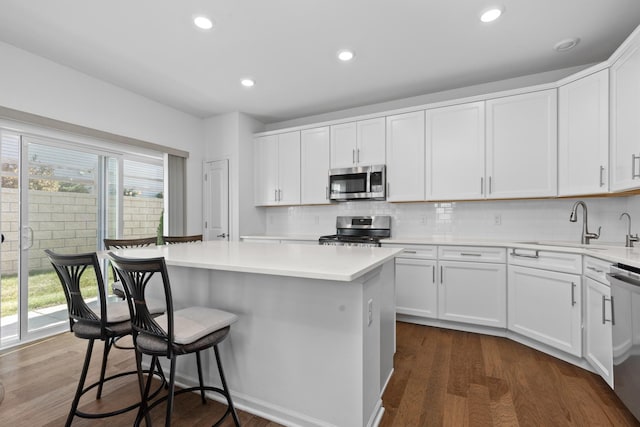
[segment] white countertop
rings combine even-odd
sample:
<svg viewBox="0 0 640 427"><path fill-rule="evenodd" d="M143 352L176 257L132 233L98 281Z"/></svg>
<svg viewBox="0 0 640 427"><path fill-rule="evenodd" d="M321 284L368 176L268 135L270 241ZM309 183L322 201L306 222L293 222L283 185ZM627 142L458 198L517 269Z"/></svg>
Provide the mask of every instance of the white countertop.
<svg viewBox="0 0 640 427"><path fill-rule="evenodd" d="M640 247L630 248L625 248L622 243L593 242L589 246L574 242L554 241L535 241L531 239L522 239L517 241L495 240L475 238L427 237L394 237L381 240L383 244L406 245L450 245L495 247L516 248L582 254L605 260L614 263L621 263L640 268ZM260 235L258 236L241 236L245 238L268 240L316 240L320 236L312 235Z"/></svg>
<svg viewBox="0 0 640 427"><path fill-rule="evenodd" d="M367 248L340 246L330 246L295 244L277 245L267 245L259 243L215 241L190 243L118 250L112 251L117 255L135 258L164 257L167 265L249 273L264 274L350 282L358 278L401 253L401 249L389 248Z"/></svg>
<svg viewBox="0 0 640 427"><path fill-rule="evenodd" d="M320 236L316 234L284 234L280 235L250 235L240 236L241 239L264 240L288 240L297 241L295 240L304 241L318 241ZM332 233L325 233L328 234L334 234Z"/></svg>

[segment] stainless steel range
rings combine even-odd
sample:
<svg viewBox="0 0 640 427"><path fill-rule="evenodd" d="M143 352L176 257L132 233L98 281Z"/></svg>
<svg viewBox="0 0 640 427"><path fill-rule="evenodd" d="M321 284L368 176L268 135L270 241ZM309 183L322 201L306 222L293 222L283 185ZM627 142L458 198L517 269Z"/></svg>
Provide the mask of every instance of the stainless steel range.
<svg viewBox="0 0 640 427"><path fill-rule="evenodd" d="M319 245L349 246L368 247L377 247L381 246L380 239L391 237L391 216L338 216L336 222L336 234L319 237Z"/></svg>

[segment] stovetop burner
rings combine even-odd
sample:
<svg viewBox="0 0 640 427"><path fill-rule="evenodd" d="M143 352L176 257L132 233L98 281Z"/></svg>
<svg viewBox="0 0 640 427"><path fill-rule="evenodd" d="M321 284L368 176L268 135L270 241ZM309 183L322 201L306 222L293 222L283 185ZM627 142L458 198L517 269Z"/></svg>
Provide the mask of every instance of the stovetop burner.
<svg viewBox="0 0 640 427"><path fill-rule="evenodd" d="M390 237L390 225L391 221L389 216L339 216L336 221L337 227L337 234L324 236L320 237L319 244L323 245L346 246L375 247L381 246L380 238Z"/></svg>

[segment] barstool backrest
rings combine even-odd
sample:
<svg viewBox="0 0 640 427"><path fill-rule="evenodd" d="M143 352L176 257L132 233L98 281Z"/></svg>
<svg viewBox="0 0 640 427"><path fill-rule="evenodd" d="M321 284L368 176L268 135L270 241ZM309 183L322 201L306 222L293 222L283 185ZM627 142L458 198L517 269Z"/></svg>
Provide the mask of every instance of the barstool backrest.
<svg viewBox="0 0 640 427"><path fill-rule="evenodd" d="M173 304L169 278L164 257L143 259L119 257L109 251L108 255L112 265L123 284L131 315L132 328L135 334L141 333L158 338L167 343L172 343L174 339ZM160 327L148 310L147 301L145 294L146 288L154 274L161 276L166 303L167 327L166 331ZM167 357L171 357L172 346L167 344Z"/></svg>
<svg viewBox="0 0 640 427"><path fill-rule="evenodd" d="M104 335L107 319L107 312L105 288L96 252L72 255L57 254L52 251L47 249L45 251L59 278L64 291L67 304L71 329L75 321L81 321L99 324ZM89 308L82 294L81 279L87 269L92 269L95 282L97 286L98 294L98 299L100 306L100 316L98 317L94 311Z"/></svg>
<svg viewBox="0 0 640 427"><path fill-rule="evenodd" d="M106 250L113 249L119 249L139 247L146 247L157 243L157 237L149 237L147 238L118 239L103 239L104 244Z"/></svg>
<svg viewBox="0 0 640 427"><path fill-rule="evenodd" d="M163 239L164 243L169 244L192 242L202 241L203 240L203 236L204 235L200 234L199 235L181 236L163 236Z"/></svg>

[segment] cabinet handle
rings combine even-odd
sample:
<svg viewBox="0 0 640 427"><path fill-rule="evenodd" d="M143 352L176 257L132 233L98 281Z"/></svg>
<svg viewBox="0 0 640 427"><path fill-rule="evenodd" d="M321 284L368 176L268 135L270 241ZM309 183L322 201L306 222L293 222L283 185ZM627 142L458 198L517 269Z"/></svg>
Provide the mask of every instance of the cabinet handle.
<svg viewBox="0 0 640 427"><path fill-rule="evenodd" d="M329 188L330 187L326 186L326 199L329 200Z"/></svg>
<svg viewBox="0 0 640 427"><path fill-rule="evenodd" d="M405 248L404 253L415 254L418 252L414 250L406 250Z"/></svg>
<svg viewBox="0 0 640 427"><path fill-rule="evenodd" d="M613 295L609 298L611 305L611 321L612 325L615 325L615 316L614 303L614 299Z"/></svg>
<svg viewBox="0 0 640 427"><path fill-rule="evenodd" d="M604 166L600 166L600 187L604 186L605 184L603 178L603 174L605 169Z"/></svg>
<svg viewBox="0 0 640 427"><path fill-rule="evenodd" d="M475 253L460 253L460 256L466 256L477 257L481 257L482 255L483 254Z"/></svg>
<svg viewBox="0 0 640 427"><path fill-rule="evenodd" d="M433 265L432 268L432 283L436 284L436 280L435 275L436 275L435 270L435 265Z"/></svg>
<svg viewBox="0 0 640 427"><path fill-rule="evenodd" d="M386 194L387 192L386 196L387 198L390 197L390 184L391 183L387 182L387 189Z"/></svg>
<svg viewBox="0 0 640 427"><path fill-rule="evenodd" d="M488 183L488 194L491 194L492 192L492 178L493 177L489 176Z"/></svg>
<svg viewBox="0 0 640 427"><path fill-rule="evenodd" d="M443 267L441 264L440 269L440 283L443 284Z"/></svg>
<svg viewBox="0 0 640 427"><path fill-rule="evenodd" d="M359 147L356 151L356 162L359 163L360 163L360 152Z"/></svg>
<svg viewBox="0 0 640 427"><path fill-rule="evenodd" d="M602 273L604 271L591 266L587 266L586 268L593 271L598 273Z"/></svg>
<svg viewBox="0 0 640 427"><path fill-rule="evenodd" d="M535 258L533 259L539 258L539 250L535 250L535 254L533 255L527 254L523 254L517 253L515 249L514 248L510 254L510 255L515 257L530 258Z"/></svg>
<svg viewBox="0 0 640 427"><path fill-rule="evenodd" d="M356 164L356 150L354 149L352 149L352 163Z"/></svg>
<svg viewBox="0 0 640 427"><path fill-rule="evenodd" d="M632 154L632 179L635 179L640 177L640 174L636 173L636 160L638 160L640 159L640 155L636 156L635 154Z"/></svg>
<svg viewBox="0 0 640 427"><path fill-rule="evenodd" d="M482 176L480 179L481 186L480 184L480 194L483 195L484 195L484 179Z"/></svg>
<svg viewBox="0 0 640 427"><path fill-rule="evenodd" d="M571 305L574 306L576 305L575 295L575 291L576 285L574 282L571 282Z"/></svg>
<svg viewBox="0 0 640 427"><path fill-rule="evenodd" d="M277 189L274 189L274 201L278 201L278 194Z"/></svg>
<svg viewBox="0 0 640 427"><path fill-rule="evenodd" d="M612 299L610 298L606 298L606 296L604 295L602 295L602 324L605 324L606 322L610 322L613 320L606 319L605 316L605 302L608 301L612 301ZM612 309L612 313L613 315L613 311Z"/></svg>
<svg viewBox="0 0 640 427"><path fill-rule="evenodd" d="M278 200L281 201L282 199L282 190L280 189L278 189Z"/></svg>

